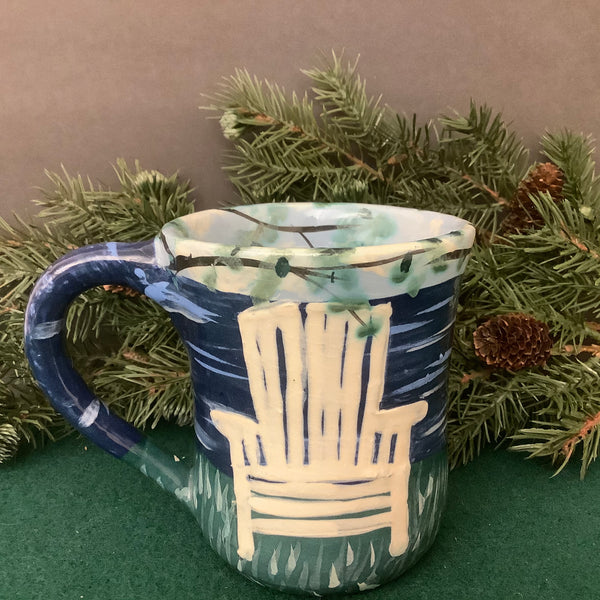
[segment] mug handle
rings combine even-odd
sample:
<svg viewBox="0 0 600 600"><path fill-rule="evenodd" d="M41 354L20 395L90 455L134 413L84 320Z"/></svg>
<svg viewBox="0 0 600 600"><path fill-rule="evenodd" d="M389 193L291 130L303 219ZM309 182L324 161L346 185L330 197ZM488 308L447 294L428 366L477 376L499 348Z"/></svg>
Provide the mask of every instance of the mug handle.
<svg viewBox="0 0 600 600"><path fill-rule="evenodd" d="M85 246L68 253L53 264L43 273L31 293L25 317L25 351L35 378L55 409L76 429L107 452L137 468L186 504L190 506L189 468L161 449L135 427L116 415L94 395L74 368L65 350L64 339L65 319L69 305L76 296L95 286L111 284L125 285L151 298L168 309L168 294L164 291L175 275L157 264L153 241L133 243L120 243L112 242Z"/></svg>

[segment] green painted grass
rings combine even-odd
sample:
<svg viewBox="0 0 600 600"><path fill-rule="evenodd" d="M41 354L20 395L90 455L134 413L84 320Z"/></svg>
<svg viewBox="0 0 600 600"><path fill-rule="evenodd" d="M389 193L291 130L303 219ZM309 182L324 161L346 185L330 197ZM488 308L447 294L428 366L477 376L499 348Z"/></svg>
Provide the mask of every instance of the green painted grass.
<svg viewBox="0 0 600 600"><path fill-rule="evenodd" d="M237 553L237 522L232 478L222 474L200 454L196 467L198 487L194 496L194 511L204 534L216 551L232 566L251 579L283 591L301 591L318 594L347 593L373 588L395 578L416 562L432 543L438 530L440 517L445 501L447 485L447 455L443 452L412 465L409 483L409 547L402 556L394 557L389 554L390 530L386 528L359 535L328 539L300 538L254 534L256 549L251 561L240 559Z"/></svg>

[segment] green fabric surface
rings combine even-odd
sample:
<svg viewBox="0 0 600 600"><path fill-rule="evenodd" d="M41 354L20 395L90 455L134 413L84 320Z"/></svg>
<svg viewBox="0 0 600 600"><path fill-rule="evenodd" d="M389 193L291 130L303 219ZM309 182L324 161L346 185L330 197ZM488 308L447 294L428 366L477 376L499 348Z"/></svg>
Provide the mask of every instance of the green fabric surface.
<svg viewBox="0 0 600 600"><path fill-rule="evenodd" d="M291 597L248 581L225 564L204 542L195 521L186 507L135 470L94 447L82 437L74 436L21 457L15 462L0 468L0 600L70 599L77 600L263 599ZM438 538L424 558L397 581L362 595L366 598L407 600L428 599L595 599L600 597L600 471L596 465L582 483L575 463L555 479L551 468L543 463L524 460L522 455L500 450L485 452L480 458L450 474L448 503ZM164 425L152 434L156 441L181 456L193 455L192 431Z"/></svg>

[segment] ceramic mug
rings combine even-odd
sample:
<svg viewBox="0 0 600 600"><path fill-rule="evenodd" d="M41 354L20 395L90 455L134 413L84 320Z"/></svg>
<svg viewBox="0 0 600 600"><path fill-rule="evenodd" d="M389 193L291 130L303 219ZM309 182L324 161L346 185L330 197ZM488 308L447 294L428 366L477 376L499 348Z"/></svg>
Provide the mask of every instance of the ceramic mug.
<svg viewBox="0 0 600 600"><path fill-rule="evenodd" d="M445 449L446 383L459 281L474 240L474 227L459 218L433 212L379 205L292 203L253 205L196 212L166 224L154 240L136 243L103 243L80 248L61 258L42 275L31 295L26 316L26 350L34 375L55 408L78 430L108 452L141 470L191 508L210 544L232 566L251 579L281 590L322 594L370 589L396 577L424 554L436 535L446 492L447 460ZM196 458L191 468L157 447L138 430L111 412L87 387L65 354L62 337L68 305L79 293L102 284L122 284L143 293L168 311L189 352L195 404Z"/></svg>

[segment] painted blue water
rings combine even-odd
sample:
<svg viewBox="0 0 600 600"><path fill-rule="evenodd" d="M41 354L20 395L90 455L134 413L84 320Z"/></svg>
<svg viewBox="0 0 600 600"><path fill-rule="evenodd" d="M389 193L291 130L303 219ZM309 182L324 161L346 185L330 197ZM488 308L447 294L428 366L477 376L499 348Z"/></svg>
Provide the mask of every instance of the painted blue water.
<svg viewBox="0 0 600 600"><path fill-rule="evenodd" d="M412 428L411 461L416 462L445 448L445 431L442 425L446 409L446 389L447 369L452 340L452 325L455 308L453 300L457 281L451 280L437 286L423 289L413 298L407 294L395 297L375 300L371 304L392 302L391 332L384 391L381 408L385 409L426 398L430 408L425 419ZM192 299L213 315L210 321L198 323L177 312L171 313L173 322L187 344L190 359L193 384L197 393L196 408L197 428L201 429L201 446L211 461L227 473L232 473L228 461L228 442L211 423L210 412L214 407L230 410L255 418L243 354L241 337L237 321L237 314L253 305L247 296L213 291L198 283L179 276L179 292L183 298ZM427 315L426 321L422 315L425 310ZM370 358L367 352L365 366Z"/></svg>
<svg viewBox="0 0 600 600"><path fill-rule="evenodd" d="M243 295L219 292L156 265L151 241L137 244L101 244L80 249L57 262L40 280L32 294L26 321L27 352L36 376L47 395L56 402L67 419L97 443L116 456L121 456L141 440L141 434L99 404L70 364L62 348L62 333L66 308L76 295L100 282L128 285L154 299L168 311L188 350L196 405L196 429L199 442L207 456L215 465L231 475L228 442L211 423L210 410L222 407L254 418L254 413L238 324L236 315L252 306L251 298ZM413 463L443 449L445 444L443 421L445 415L447 362L449 357L458 281L454 279L422 290L414 297L407 294L370 301L374 304L390 302L392 307L391 332L382 410L426 398L430 410L425 419L413 427L410 456ZM362 367L365 374L369 358L368 352Z"/></svg>

